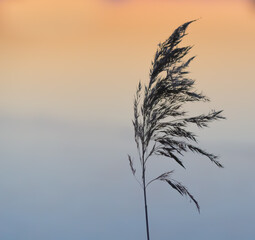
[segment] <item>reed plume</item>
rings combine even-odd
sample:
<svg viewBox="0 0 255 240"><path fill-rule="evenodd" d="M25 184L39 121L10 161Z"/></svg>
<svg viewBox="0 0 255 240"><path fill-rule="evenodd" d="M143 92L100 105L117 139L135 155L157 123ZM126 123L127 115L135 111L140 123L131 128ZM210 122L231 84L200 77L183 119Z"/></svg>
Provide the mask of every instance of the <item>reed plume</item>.
<svg viewBox="0 0 255 240"><path fill-rule="evenodd" d="M200 128L208 127L209 123L215 120L224 119L220 111L213 110L207 114L203 114L196 116L189 116L188 112L184 110L185 103L202 101L206 102L210 100L201 93L197 92L194 88L195 80L188 78L188 67L195 57L191 57L186 60L183 59L191 50L192 46L178 47L186 33L186 29L193 21L189 21L177 28L167 40L159 45L152 62L149 77L149 83L143 87L140 81L135 94L134 103L134 115L133 119L134 133L134 137L138 152L139 160L141 167L141 176L140 183L143 189L147 240L150 240L147 200L147 194L146 190L149 184L157 180L165 182L182 195L189 197L194 203L198 211L200 211L200 207L197 201L184 185L173 179L173 170L166 172L148 182L146 177L147 163L152 155L167 157L178 163L181 167L185 168L184 164L181 158L185 152L191 152L200 154L206 157L217 166L221 168L223 167L219 161L217 156L197 146L197 136L192 132L187 129L192 123ZM137 172L134 166L133 159L128 155L130 167L133 175L139 180L136 176Z"/></svg>

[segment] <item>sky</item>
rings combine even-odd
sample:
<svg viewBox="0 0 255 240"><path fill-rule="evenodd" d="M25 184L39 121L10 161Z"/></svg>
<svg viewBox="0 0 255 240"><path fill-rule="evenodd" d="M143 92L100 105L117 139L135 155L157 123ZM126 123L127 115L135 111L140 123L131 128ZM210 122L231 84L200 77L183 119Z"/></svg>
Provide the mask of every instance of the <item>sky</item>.
<svg viewBox="0 0 255 240"><path fill-rule="evenodd" d="M197 212L194 205L163 183L156 183L148 189L148 199L151 235L151 239L212 239L225 240L254 239L255 211L254 207L255 189L252 184L255 180L254 171L254 126L255 117L254 102L255 10L254 1L236 0L207 1L197 0L182 1L160 0L95 0L52 1L46 0L1 0L0 5L0 164L0 240L55 240L108 239L137 240L146 239L142 192L129 169L127 154L137 157L133 136L132 119L133 96L139 80L146 84L148 80L150 64L159 42L163 41L180 25L189 20L200 19L189 27L188 33L182 44L194 46L190 54L198 56L190 67L190 76L196 79L196 87L210 98L212 102L190 106L191 114L205 113L213 109L223 109L227 120L214 123L207 130L192 129L199 137L199 146L219 155L225 169L219 169L206 159L192 154L185 156L186 170L180 168L168 159L153 158L149 166L149 177L155 177L164 171L175 170L175 178L183 183L201 204L201 214Z"/></svg>

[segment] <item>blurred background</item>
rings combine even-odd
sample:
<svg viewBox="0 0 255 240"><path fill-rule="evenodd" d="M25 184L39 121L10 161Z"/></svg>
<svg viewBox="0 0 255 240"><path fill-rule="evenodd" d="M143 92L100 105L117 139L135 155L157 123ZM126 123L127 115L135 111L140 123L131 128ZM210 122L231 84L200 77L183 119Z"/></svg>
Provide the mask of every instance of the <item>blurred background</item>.
<svg viewBox="0 0 255 240"><path fill-rule="evenodd" d="M133 98L139 79L146 84L148 80L150 64L159 42L164 41L176 27L189 20L200 19L190 26L182 45L194 45L191 54L198 56L190 66L191 76L196 80L196 88L210 98L212 102L191 106L191 114L206 113L212 109L223 109L227 120L213 123L210 128L203 130L193 129L200 137L200 146L221 156L221 161L225 168L220 170L205 158L190 154L183 159L188 170L181 169L169 159L153 158L148 168L149 178L158 176L163 171L176 169L174 177L185 185L200 203L201 215L197 212L194 205L163 183L154 183L148 190L151 239L185 239L252 240L255 236L254 222L255 218L254 157L255 153L254 138L255 111L254 107L255 5L252 0L207 0L172 1L168 0L75 0L71 1L63 0L0 0L0 7L0 217L0 239L9 240L70 240L92 240L105 239L138 240L145 239L145 226L142 191L132 176L127 159L127 154L137 157L133 138L132 115Z"/></svg>

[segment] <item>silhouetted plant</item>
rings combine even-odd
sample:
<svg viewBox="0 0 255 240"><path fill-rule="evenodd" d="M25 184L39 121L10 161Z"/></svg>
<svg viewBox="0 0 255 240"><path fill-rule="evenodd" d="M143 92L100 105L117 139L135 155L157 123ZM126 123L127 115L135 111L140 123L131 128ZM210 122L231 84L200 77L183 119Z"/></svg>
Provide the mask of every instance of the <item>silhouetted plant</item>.
<svg viewBox="0 0 255 240"><path fill-rule="evenodd" d="M219 167L223 167L217 159L217 156L206 151L191 143L197 143L197 139L195 134L186 129L191 124L195 124L200 128L207 127L209 123L215 120L224 118L221 114L222 111L212 111L206 115L202 114L194 117L188 117L187 112L183 110L183 105L188 102L209 101L207 97L200 93L197 93L193 87L195 81L187 77L188 72L187 68L194 57L192 57L185 61L183 59L188 53L192 47L191 46L183 47L177 47L184 37L187 27L194 21L190 21L178 27L168 39L164 42L160 43L151 66L149 84L142 87L141 82L139 82L134 101L134 116L133 123L135 135L135 140L139 155L142 173L140 183L143 189L146 225L147 236L147 240L150 240L149 231L147 200L146 189L148 185L157 180L164 181L181 194L189 197L194 202L199 212L200 208L198 203L185 186L172 178L173 171L169 171L147 182L146 175L146 166L149 159L152 155L160 155L171 158L184 168L183 162L180 158L184 153L189 151L204 155L215 164ZM128 155L130 165L133 175L139 180L136 175L136 170L134 167L132 158Z"/></svg>

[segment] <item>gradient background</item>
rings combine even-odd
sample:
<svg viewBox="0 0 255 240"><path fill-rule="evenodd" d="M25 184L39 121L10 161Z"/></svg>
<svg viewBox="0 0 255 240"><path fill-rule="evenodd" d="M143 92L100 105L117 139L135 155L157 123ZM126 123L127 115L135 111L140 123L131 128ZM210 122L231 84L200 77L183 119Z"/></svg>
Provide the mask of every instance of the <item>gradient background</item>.
<svg viewBox="0 0 255 240"><path fill-rule="evenodd" d="M176 27L189 20L201 18L188 28L189 34L182 43L194 46L191 54L198 56L191 66L191 76L197 79L196 87L212 99L212 103L199 104L191 108L194 113L202 113L212 109L223 109L228 120L215 123L208 129L201 131L194 129L199 134L201 147L220 155L225 168L220 170L204 158L194 155L187 155L185 159L186 171L166 159L152 159L150 167L150 177L154 177L166 170L176 169L175 177L188 187L201 205L201 215L196 212L195 206L163 183L154 183L149 189L149 212L151 227L151 239L255 240L255 220L254 129L255 113L254 106L255 6L254 1L236 0L214 1L128 0L124 1L96 0L61 0L1 0L0 5L0 213L0 240L96 240L100 239L119 240L145 240L145 228L142 192L130 171L127 159L127 152L136 157L135 145L133 141L133 129L131 124L133 97L138 80L147 81L150 64L158 43L165 40Z"/></svg>

